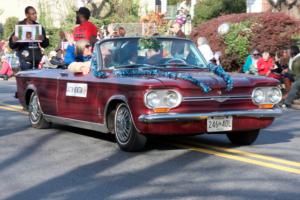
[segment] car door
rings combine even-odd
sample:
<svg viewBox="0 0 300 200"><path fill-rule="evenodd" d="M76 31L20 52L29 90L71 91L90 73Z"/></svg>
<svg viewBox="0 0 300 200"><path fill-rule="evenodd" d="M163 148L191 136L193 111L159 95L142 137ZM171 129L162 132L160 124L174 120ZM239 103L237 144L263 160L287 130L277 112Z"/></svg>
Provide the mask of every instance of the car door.
<svg viewBox="0 0 300 200"><path fill-rule="evenodd" d="M43 113L49 115L53 115L53 116L57 115L56 101L58 82L59 70L53 69L55 70L41 70L38 77L32 78L33 79L27 83L31 85L36 89L36 90Z"/></svg>
<svg viewBox="0 0 300 200"><path fill-rule="evenodd" d="M86 75L82 75L81 73L73 73L66 70L60 73L58 88L57 104L58 114L61 117L78 120L98 123L101 122L101 116L97 98L98 94L98 85L94 77L90 74Z"/></svg>

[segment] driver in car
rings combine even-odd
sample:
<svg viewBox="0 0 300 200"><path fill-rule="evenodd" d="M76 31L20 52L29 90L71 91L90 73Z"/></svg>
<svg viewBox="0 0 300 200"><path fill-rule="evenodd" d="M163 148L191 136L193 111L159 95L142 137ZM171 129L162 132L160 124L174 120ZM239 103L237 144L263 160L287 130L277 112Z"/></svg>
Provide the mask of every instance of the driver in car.
<svg viewBox="0 0 300 200"><path fill-rule="evenodd" d="M178 59L182 59L180 60L184 59L184 52L185 44L181 42L176 42L178 43L173 43L171 49L171 54L173 58Z"/></svg>
<svg viewBox="0 0 300 200"><path fill-rule="evenodd" d="M146 52L146 58L145 56L147 64L154 65L161 64L162 58L163 60L162 51L160 50L148 49Z"/></svg>

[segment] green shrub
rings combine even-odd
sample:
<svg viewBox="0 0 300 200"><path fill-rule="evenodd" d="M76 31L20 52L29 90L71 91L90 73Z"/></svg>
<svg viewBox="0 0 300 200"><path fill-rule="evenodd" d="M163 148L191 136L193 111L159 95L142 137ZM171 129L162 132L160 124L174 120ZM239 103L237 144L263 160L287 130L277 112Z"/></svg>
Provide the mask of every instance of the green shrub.
<svg viewBox="0 0 300 200"><path fill-rule="evenodd" d="M244 59L249 53L248 49L249 49L251 33L251 22L249 21L242 21L244 22L236 23L231 25L228 34L225 35L224 40L225 45L226 43L225 56L230 56L237 55L239 59L237 60L239 64L243 64Z"/></svg>
<svg viewBox="0 0 300 200"><path fill-rule="evenodd" d="M15 28L15 26L18 22L19 21L17 17L10 17L6 19L4 26L4 39L8 39L13 32L14 32Z"/></svg>

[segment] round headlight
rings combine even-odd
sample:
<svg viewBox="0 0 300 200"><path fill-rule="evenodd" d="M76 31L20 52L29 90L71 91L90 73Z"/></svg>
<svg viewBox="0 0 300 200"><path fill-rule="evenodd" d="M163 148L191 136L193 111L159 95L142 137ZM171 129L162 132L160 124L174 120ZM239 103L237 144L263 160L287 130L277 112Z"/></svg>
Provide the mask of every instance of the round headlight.
<svg viewBox="0 0 300 200"><path fill-rule="evenodd" d="M153 109L160 108L167 108L169 109L177 107L181 103L182 99L182 95L178 92L175 90L152 90L145 94L144 99L145 104L147 108Z"/></svg>
<svg viewBox="0 0 300 200"><path fill-rule="evenodd" d="M148 106L152 108L157 107L160 103L160 99L157 93L153 91L153 92L148 93L146 97L146 102Z"/></svg>
<svg viewBox="0 0 300 200"><path fill-rule="evenodd" d="M263 103L265 101L265 97L264 92L260 89L255 89L253 92L252 97L253 101L258 104Z"/></svg>
<svg viewBox="0 0 300 200"><path fill-rule="evenodd" d="M271 102L274 104L276 104L280 102L282 98L282 94L279 88L272 88L271 90L267 92L267 96L266 98Z"/></svg>
<svg viewBox="0 0 300 200"><path fill-rule="evenodd" d="M169 91L167 94L166 99L165 97L165 102L168 107L172 108L178 106L181 100L179 95L175 92L173 91Z"/></svg>

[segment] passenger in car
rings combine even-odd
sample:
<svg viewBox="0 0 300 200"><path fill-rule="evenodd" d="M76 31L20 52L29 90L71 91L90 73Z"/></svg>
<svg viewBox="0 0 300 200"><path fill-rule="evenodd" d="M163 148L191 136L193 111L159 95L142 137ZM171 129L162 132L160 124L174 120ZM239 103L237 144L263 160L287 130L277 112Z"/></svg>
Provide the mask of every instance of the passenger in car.
<svg viewBox="0 0 300 200"><path fill-rule="evenodd" d="M64 61L67 66L73 62L83 62L87 61L91 59L91 56L92 48L88 40L80 40L76 42L75 41L73 45L72 42L69 44L66 50L66 54L64 58Z"/></svg>
<svg viewBox="0 0 300 200"><path fill-rule="evenodd" d="M101 54L103 62L103 66L108 67L110 67L114 65L113 60L113 56L112 49L108 48L109 47L102 46L101 49Z"/></svg>
<svg viewBox="0 0 300 200"><path fill-rule="evenodd" d="M69 45L67 49L65 59L65 63L68 64L68 70L75 73L83 73L84 75L88 74L90 70L90 66L91 62L90 63L92 52L92 48L88 40L80 40L75 43L75 45Z"/></svg>
<svg viewBox="0 0 300 200"><path fill-rule="evenodd" d="M121 56L120 57L119 62L121 65L136 64L138 61L138 52L137 41L132 41L134 42L130 42L121 45L120 52Z"/></svg>

